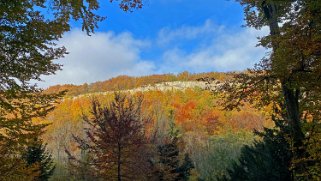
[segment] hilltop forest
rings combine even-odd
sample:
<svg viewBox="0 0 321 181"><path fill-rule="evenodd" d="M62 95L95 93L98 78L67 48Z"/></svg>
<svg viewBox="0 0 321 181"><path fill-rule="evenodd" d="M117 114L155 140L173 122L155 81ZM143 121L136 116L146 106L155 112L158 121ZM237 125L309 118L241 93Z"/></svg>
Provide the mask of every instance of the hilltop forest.
<svg viewBox="0 0 321 181"><path fill-rule="evenodd" d="M321 174L321 1L305 0L235 0L243 7L245 26L256 30L269 29L268 34L258 38L258 46L265 48L266 54L254 67L240 72L223 73L219 72L197 73L184 72L177 74L152 75L139 77L119 76L105 81L80 85L56 85L44 90L38 87L34 81L41 81L43 76L53 74L64 68L54 60L63 58L69 51L59 43L65 33L70 32L73 26L71 22L78 22L85 33L89 36L93 34L105 17L99 14L101 2L97 0L22 0L16 1L0 0L0 181L20 181L73 180L77 181L108 180L124 181L129 180L181 181L190 180L269 180L274 181L321 180ZM132 12L145 7L143 0L110 0L109 3L117 3L123 12Z"/></svg>
<svg viewBox="0 0 321 181"><path fill-rule="evenodd" d="M86 174L91 175L87 168L70 168L70 157L65 153L66 149L71 156L81 162L82 152L76 140L86 138L86 129L88 125L83 118L84 114L92 118L92 101L97 101L102 105L109 107L117 96L125 96L134 100L141 99L141 118L147 119L143 125L144 135L141 139L145 140L141 154L146 154L145 160L134 160L143 168L140 180L151 180L150 175L155 174L155 169L148 163L158 157L157 149L162 146L171 143L171 132L175 130L177 138L176 145L178 154L174 157L170 156L166 159L176 159L178 163L184 163L184 156L187 155L190 160L191 168L187 175L193 180L213 180L227 174L226 169L236 161L240 154L242 145L251 145L255 139L261 139L253 134L253 130L262 131L264 127L272 127L273 123L269 118L272 108L258 110L249 104L242 106L239 111L226 111L219 105L221 94L216 94L211 90L190 86L184 87L184 82L191 81L197 83L197 79L205 74L190 74L186 72L177 76L173 75L155 75L135 78L126 76L121 76L102 82L94 83L89 85L73 86L70 92L77 92L76 96L68 95L63 100L54 110L48 114L44 120L37 121L52 123L46 129L43 140L48 143L47 147L51 152L56 164L56 170L53 175L53 180L62 180L72 177L76 180L81 180L80 176ZM175 80L182 83L182 88L162 91L158 89L132 92L127 88L134 88L131 83L135 79L147 84L161 83L163 81ZM207 79L213 81L218 79L225 80L233 74L215 73L207 73ZM78 94L84 86L96 88L97 92ZM104 84L111 88L117 87L119 82L126 89L106 92ZM157 168L174 178L180 178L173 171L162 168ZM71 86L59 86L62 90ZM51 91L58 86L47 89ZM146 163L146 168L142 167Z"/></svg>

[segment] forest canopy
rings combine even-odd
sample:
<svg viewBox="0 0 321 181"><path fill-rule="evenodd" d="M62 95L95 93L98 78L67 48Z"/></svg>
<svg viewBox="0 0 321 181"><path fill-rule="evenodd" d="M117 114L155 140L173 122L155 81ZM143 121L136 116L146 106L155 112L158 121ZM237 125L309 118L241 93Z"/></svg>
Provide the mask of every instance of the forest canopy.
<svg viewBox="0 0 321 181"><path fill-rule="evenodd" d="M41 81L43 75L53 75L63 67L54 61L68 55L68 49L58 43L66 32L71 31L73 21L80 23L83 31L89 36L98 30L98 24L106 18L101 14L102 3L117 3L121 11L128 12L143 8L143 0L100 1L96 0L24 0L16 1L0 0L0 173L0 180L174 180L321 180L321 143L321 10L321 2L309 0L235 0L243 7L245 27L258 29L269 28L269 34L258 38L258 45L266 49L266 54L254 67L244 71L224 73L217 72L199 73L156 74L147 76L133 77L125 75L94 83L79 85L57 85L44 90L38 87L33 81ZM178 57L175 53L184 55L181 61L186 64L198 66L203 59L215 60L203 42L199 42L206 51L199 55L194 48L191 55L179 50L180 44L175 44L173 50L166 53L169 62ZM184 33L191 35L190 39L205 32L213 32L206 29L183 26L180 30ZM191 48L193 46L185 42L184 46ZM171 35L176 35L178 31L173 31ZM193 62L184 62L191 58ZM234 51L228 51L232 56Z"/></svg>

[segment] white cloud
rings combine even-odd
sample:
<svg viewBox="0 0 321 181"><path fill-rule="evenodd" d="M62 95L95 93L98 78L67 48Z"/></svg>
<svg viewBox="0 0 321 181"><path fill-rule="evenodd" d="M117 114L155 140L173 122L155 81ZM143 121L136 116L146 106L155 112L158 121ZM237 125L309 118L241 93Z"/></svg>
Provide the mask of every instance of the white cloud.
<svg viewBox="0 0 321 181"><path fill-rule="evenodd" d="M158 73L178 73L185 70L193 72L220 71L229 71L242 70L251 67L263 57L265 50L262 48L255 47L257 43L257 36L262 36L268 33L267 28L260 31L245 28L238 32L230 30L222 26L217 26L209 20L204 22L201 26L184 26L176 29L164 28L160 30L157 37L153 40L144 40L136 39L129 33L123 33L117 34L110 32L102 32L89 36L79 30L74 30L66 34L59 44L64 45L70 53L56 62L63 64L63 71L58 71L56 75L44 76L45 82L37 83L42 87L58 84L75 84L90 83L104 80L119 75L132 75L137 76ZM150 50L157 50L153 56L158 60L146 60L141 57L142 53L154 54ZM185 45L193 45L186 49Z"/></svg>
<svg viewBox="0 0 321 181"><path fill-rule="evenodd" d="M50 85L61 84L81 84L86 82L88 83L103 80L105 80L114 76L126 74L129 75L144 75L152 73L155 67L153 61L142 60L140 57L141 49L149 46L149 42L141 40L134 39L130 33L115 34L111 32L103 33L97 33L91 36L88 36L79 30L75 30L66 34L59 44L64 45L70 53L56 62L63 64L63 70L56 73L56 75L47 76L43 76L44 82L37 83L42 87L46 87Z"/></svg>
<svg viewBox="0 0 321 181"><path fill-rule="evenodd" d="M168 27L166 27L160 30L158 34L157 43L160 45L164 46L169 44L170 43L176 42L180 40L190 40L211 35L209 36L216 34L220 32L224 29L224 26L218 26L214 24L211 20L206 20L203 25L199 26L183 26L177 29L171 29Z"/></svg>
<svg viewBox="0 0 321 181"><path fill-rule="evenodd" d="M264 55L265 49L261 47L255 47L258 42L257 37L265 35L268 33L268 29L264 27L261 31L245 28L238 32L231 32L222 27L221 27L219 31L211 31L206 29L214 26L209 26L209 22L206 22L202 27L187 27L177 30L167 31L168 37L165 41L171 41L172 48L168 48L163 55L163 61L160 67L160 72L180 72L186 70L195 72L214 71L231 71L244 70L251 67L261 59ZM212 33L210 40L205 44L201 44L196 48L190 51L187 51L175 45L175 40L183 38L186 40L192 37L196 39L201 39L203 38L208 39L208 33ZM207 35L204 37L204 32Z"/></svg>

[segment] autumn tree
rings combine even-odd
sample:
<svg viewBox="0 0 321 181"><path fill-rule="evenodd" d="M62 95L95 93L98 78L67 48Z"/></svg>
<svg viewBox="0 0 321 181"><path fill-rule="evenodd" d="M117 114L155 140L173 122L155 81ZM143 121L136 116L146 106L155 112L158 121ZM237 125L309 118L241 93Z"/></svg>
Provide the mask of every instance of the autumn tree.
<svg viewBox="0 0 321 181"><path fill-rule="evenodd" d="M141 111L142 98L135 98L120 94L115 94L115 97L109 106L102 107L96 99L92 103L92 107L91 116L84 116L83 119L88 125L85 131L88 138L88 141L75 136L75 140L78 144L80 148L88 147L88 154L91 154L93 158L90 163L98 177L114 180L130 180L135 178L137 179L144 174L139 170L142 168L144 163L141 159L140 150L145 144L145 139L143 123L149 120L144 118ZM67 152L71 157L71 154L68 150ZM71 158L77 162L77 159Z"/></svg>
<svg viewBox="0 0 321 181"><path fill-rule="evenodd" d="M100 3L96 0L72 2L59 0L34 0L8 1L2 0L0 3L0 15L1 19L0 32L0 40L1 44L0 55L1 59L0 66L0 85L1 91L16 87L17 88L27 84L28 81L33 79L40 80L40 76L52 74L61 68L60 64L53 63L53 59L61 58L66 52L65 47L56 47L56 41L60 39L64 33L70 30L70 24L69 22L71 18L82 21L82 29L89 34L94 32L98 22L105 18L94 13L100 7ZM142 4L142 0L121 0L120 7L125 11L129 11L137 8L141 8Z"/></svg>
<svg viewBox="0 0 321 181"><path fill-rule="evenodd" d="M11 91L15 92L6 95L10 95L10 100L5 97L0 97L0 99L4 98L6 102L2 102L4 106L0 108L0 149L1 155L0 162L2 163L0 167L0 171L3 176L10 175L27 175L29 168L24 161L16 161L19 160L21 155L26 148L32 140L42 134L47 124L35 124L31 121L33 117L40 117L45 115L49 111L53 108L54 101L51 99L56 96L46 95L38 97L36 93L25 92L20 90L17 96L15 90L9 90L5 94ZM27 96L23 98L23 99L19 96ZM44 106L44 100L46 103ZM22 171L21 168L25 168ZM6 179L10 179L5 177Z"/></svg>
<svg viewBox="0 0 321 181"><path fill-rule="evenodd" d="M1 0L0 3L0 151L6 154L18 154L19 147L25 147L33 132L39 132L38 128L32 124L31 119L35 117L40 117L45 115L52 109L55 102L62 95L56 94L46 95L42 94L42 90L32 83L31 80L41 80L41 76L53 74L62 67L52 61L62 57L67 53L65 47L59 47L55 44L62 36L66 32L70 30L70 25L69 20L73 19L82 21L82 29L89 34L94 32L98 22L105 19L93 12L98 9L100 5L97 0L71 2L59 0L29 0L13 1ZM124 0L120 2L120 7L125 11L129 11L136 8L140 8L143 3L139 0ZM11 162L2 157L0 159L3 167L0 167L0 171L3 175L7 175L6 164ZM19 164L15 164L10 170L11 174Z"/></svg>
<svg viewBox="0 0 321 181"><path fill-rule="evenodd" d="M38 166L32 166L28 167L26 161L22 159L21 160L21 155L15 155L11 152L6 149L1 149L0 152L2 159L1 157L0 174L0 180L22 180L20 179L31 181L36 177L39 176L38 170Z"/></svg>
<svg viewBox="0 0 321 181"><path fill-rule="evenodd" d="M291 160L291 164L288 168L294 178L311 179L311 174L308 169L320 163L320 159L311 159L309 148L309 140L312 138L309 133L313 133L314 136L320 133L314 132L320 129L312 129L320 126L321 86L320 82L321 72L320 54L321 40L320 32L321 28L321 1L295 0L282 1L272 0L238 0L244 6L245 18L247 26L259 29L267 26L271 32L266 36L260 38L259 43L262 46L270 50L266 57L262 58L261 62L253 69L236 77L234 84L225 85L225 90L235 90L228 96L227 103L227 107L231 108L243 103L245 101L256 102L260 106L269 104L273 105L275 120L283 120L285 125L280 128L289 129L288 140L290 144L290 148L285 150L292 153ZM268 132L264 134L269 138Z"/></svg>

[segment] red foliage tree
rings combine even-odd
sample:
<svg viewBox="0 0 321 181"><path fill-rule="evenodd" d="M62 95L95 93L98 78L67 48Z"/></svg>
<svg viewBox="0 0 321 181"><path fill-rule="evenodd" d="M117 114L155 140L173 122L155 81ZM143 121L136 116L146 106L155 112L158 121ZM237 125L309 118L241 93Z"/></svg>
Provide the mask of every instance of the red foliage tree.
<svg viewBox="0 0 321 181"><path fill-rule="evenodd" d="M97 177L106 178L110 180L128 180L142 176L140 168L144 168L143 163L141 154L139 154L145 143L145 137L143 123L149 119L144 119L141 113L141 107L142 99L140 98L136 99L119 94L115 94L115 100L107 107L102 107L98 101L94 100L92 103L92 112L91 110L92 117L84 116L83 119L89 125L85 130L89 140L87 141L76 136L75 139L78 144L80 149L88 149L88 153L92 155L92 159L89 165L92 165L94 171ZM69 158L76 160L73 156ZM67 154L71 155L67 150Z"/></svg>

